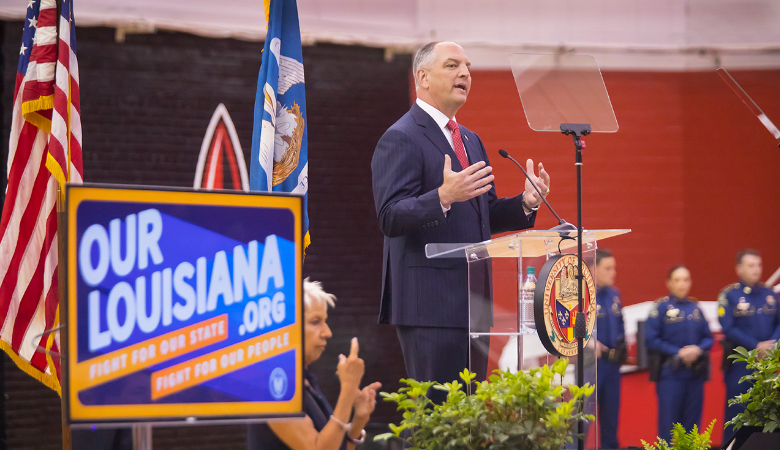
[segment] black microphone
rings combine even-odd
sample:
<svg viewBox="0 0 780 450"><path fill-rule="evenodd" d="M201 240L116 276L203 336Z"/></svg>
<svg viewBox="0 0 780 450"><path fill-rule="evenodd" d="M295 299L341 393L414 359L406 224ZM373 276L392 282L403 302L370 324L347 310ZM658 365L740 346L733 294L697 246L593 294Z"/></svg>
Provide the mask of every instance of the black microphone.
<svg viewBox="0 0 780 450"><path fill-rule="evenodd" d="M510 155L504 149L499 149L499 153L503 158L507 158L513 162L519 167L526 177L529 180L536 191L543 200L550 211L555 217L558 220L559 224L551 229L557 231L577 231L577 228L573 225L560 218L543 195L541 193L535 182L530 177L526 170Z"/></svg>

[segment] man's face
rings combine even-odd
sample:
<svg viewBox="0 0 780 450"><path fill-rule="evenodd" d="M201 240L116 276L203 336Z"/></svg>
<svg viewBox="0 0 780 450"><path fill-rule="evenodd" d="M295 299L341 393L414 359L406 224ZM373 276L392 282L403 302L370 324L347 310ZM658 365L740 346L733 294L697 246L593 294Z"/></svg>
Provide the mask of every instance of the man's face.
<svg viewBox="0 0 780 450"><path fill-rule="evenodd" d="M452 42L444 42L436 45L434 49L436 56L435 60L429 68L420 69L418 73L421 88L427 91L437 108L446 113L450 111L457 111L466 101L471 86L470 63L462 47Z"/></svg>
<svg viewBox="0 0 780 450"><path fill-rule="evenodd" d="M614 257L607 257L602 259L596 266L596 284L600 287L610 287L614 285L616 273L616 261Z"/></svg>
<svg viewBox="0 0 780 450"><path fill-rule="evenodd" d="M752 255L744 255L740 264L737 265L736 270L740 278L746 283L751 286L757 283L760 279L762 275L762 260L760 256Z"/></svg>
<svg viewBox="0 0 780 450"><path fill-rule="evenodd" d="M679 299L685 299L690 292L692 284L691 276L689 270L683 267L677 269L672 273L667 282L667 287L672 295Z"/></svg>

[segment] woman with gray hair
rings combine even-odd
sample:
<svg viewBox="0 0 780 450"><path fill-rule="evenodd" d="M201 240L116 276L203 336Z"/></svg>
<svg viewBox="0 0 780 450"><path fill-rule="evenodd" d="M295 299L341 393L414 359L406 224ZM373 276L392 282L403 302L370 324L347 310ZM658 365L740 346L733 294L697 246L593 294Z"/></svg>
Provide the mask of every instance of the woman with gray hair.
<svg viewBox="0 0 780 450"><path fill-rule="evenodd" d="M352 338L350 356L340 355L336 373L341 383L340 393L336 406L332 408L320 390L316 377L308 370L309 365L321 356L332 333L326 322L328 306L334 307L335 296L324 291L319 282L310 282L307 278L304 282L304 382L305 386L303 402L306 415L303 419L276 422L248 426L247 450L353 450L355 445L364 442L366 433L364 429L376 404L376 392L382 385L377 381L360 390L359 386L364 372L364 361L358 357L358 338Z"/></svg>

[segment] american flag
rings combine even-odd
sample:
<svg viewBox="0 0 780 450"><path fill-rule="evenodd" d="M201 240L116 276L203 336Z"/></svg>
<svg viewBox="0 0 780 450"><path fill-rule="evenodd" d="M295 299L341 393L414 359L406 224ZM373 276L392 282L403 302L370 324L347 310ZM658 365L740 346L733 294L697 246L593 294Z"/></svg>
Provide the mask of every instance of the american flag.
<svg viewBox="0 0 780 450"><path fill-rule="evenodd" d="M41 349L58 352L60 336L56 333L43 334L59 324L58 297L58 280L57 207L58 187L64 188L65 182L82 183L82 159L78 68L76 58L75 24L73 19L72 0L62 0L59 17L56 0L28 0L28 4L15 86L8 160L8 184L0 224L0 317L4 321L0 330L0 347L26 372L59 392L59 360Z"/></svg>

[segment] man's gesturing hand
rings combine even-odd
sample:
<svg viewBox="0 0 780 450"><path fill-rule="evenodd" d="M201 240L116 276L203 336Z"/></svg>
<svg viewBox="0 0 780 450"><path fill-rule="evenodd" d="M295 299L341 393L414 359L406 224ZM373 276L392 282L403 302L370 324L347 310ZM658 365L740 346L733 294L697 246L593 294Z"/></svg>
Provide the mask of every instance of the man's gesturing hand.
<svg viewBox="0 0 780 450"><path fill-rule="evenodd" d="M449 156L445 155L443 175L443 185L438 189L441 205L448 209L452 203L466 201L489 191L493 187L489 183L493 182L494 176L490 174L492 167L486 166L484 161L480 161L468 167L460 172L453 172L451 168L451 160Z"/></svg>
<svg viewBox="0 0 780 450"><path fill-rule="evenodd" d="M542 163L538 163L539 177L535 176L534 169L534 164L533 160L529 159L526 161L527 166L526 170L529 176L529 178L533 180L542 195L541 197L534 188L530 180L526 177L524 195L523 200L526 205L531 208L535 208L540 205L543 201L542 197L546 197L549 193L550 187L550 179L549 174L545 171Z"/></svg>

